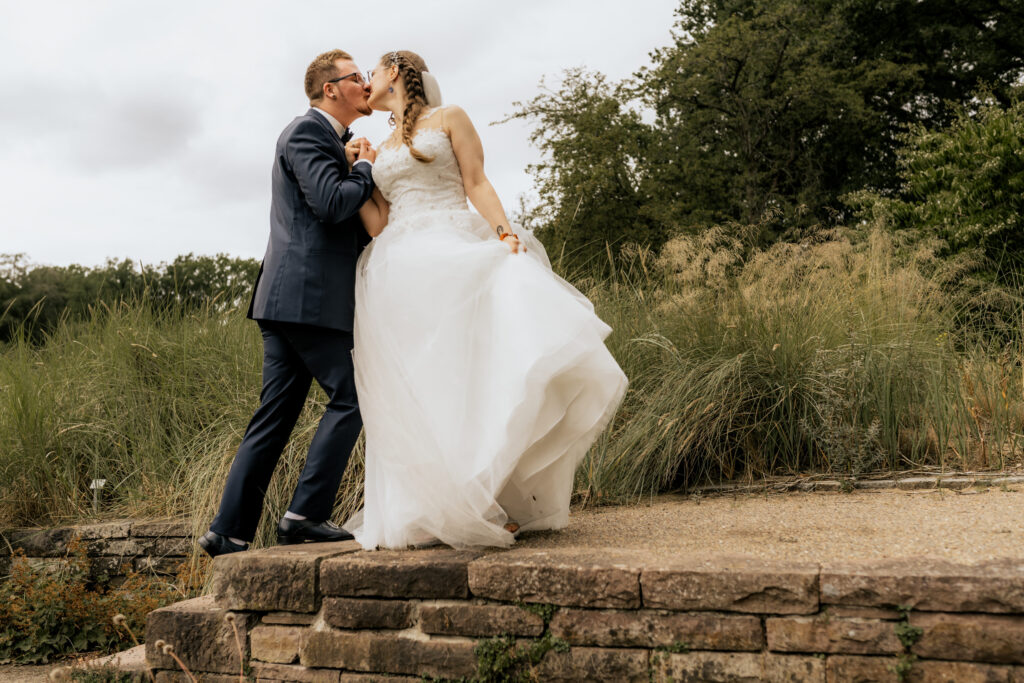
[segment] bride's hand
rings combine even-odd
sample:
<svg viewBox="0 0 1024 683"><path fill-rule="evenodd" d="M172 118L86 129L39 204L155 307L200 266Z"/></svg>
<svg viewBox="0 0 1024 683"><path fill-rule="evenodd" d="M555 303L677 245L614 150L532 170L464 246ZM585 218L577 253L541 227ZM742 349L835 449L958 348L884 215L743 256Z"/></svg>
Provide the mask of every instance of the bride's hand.
<svg viewBox="0 0 1024 683"><path fill-rule="evenodd" d="M376 151L372 146L369 141L364 138L361 140L359 148L357 151L357 160L367 160L373 163L376 159Z"/></svg>
<svg viewBox="0 0 1024 683"><path fill-rule="evenodd" d="M502 240L504 242L509 246L511 253L515 253L526 252L526 248L514 233L509 235Z"/></svg>

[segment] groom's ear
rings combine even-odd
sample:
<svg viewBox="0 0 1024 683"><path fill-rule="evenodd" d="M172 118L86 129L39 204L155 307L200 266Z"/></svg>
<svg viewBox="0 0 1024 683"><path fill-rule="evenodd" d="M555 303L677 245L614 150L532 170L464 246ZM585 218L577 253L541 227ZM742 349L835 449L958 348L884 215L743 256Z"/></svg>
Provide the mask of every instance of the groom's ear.
<svg viewBox="0 0 1024 683"><path fill-rule="evenodd" d="M304 90L311 103L322 100L325 96L325 90L326 80L346 72L338 70L341 62L353 62L350 54L342 50L332 50L319 55L311 62L307 68L304 80Z"/></svg>

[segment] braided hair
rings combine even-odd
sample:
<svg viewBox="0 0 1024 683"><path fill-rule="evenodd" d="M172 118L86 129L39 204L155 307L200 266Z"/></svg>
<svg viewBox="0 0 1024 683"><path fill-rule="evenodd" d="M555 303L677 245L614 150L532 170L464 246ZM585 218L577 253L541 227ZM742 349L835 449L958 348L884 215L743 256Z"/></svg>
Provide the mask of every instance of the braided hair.
<svg viewBox="0 0 1024 683"><path fill-rule="evenodd" d="M414 52L403 50L392 52L382 57L381 62L389 68L392 64L397 66L405 88L406 101L402 119L401 139L409 148L411 154L416 160L426 163L433 161L435 157L429 157L415 148L412 143L413 130L418 119L426 107L427 103L421 72L427 71L427 67L423 59Z"/></svg>

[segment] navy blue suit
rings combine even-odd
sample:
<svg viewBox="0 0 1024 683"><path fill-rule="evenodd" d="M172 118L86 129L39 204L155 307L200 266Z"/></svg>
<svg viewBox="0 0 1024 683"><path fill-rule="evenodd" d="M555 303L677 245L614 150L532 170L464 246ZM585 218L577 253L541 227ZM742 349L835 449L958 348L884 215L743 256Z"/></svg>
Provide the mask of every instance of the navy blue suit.
<svg viewBox="0 0 1024 683"><path fill-rule="evenodd" d="M218 513L209 528L217 533L250 541L254 538L270 478L306 400L313 378L327 393L328 405L314 436L298 484L288 509L316 521L328 520L349 457L362 426L355 389L351 355L356 259L370 239L357 214L374 189L369 164L347 165L343 143L324 116L312 109L289 124L278 139L272 173L272 197L269 241L246 316L259 322L264 344L263 383L259 405L247 429L231 466Z"/></svg>

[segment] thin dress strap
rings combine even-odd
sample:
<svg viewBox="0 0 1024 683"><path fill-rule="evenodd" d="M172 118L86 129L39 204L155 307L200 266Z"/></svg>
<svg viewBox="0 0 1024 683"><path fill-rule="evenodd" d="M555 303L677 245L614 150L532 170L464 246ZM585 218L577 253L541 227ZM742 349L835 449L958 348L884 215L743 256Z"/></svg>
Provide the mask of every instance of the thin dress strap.
<svg viewBox="0 0 1024 683"><path fill-rule="evenodd" d="M421 115L419 120L425 120L429 118L439 111L445 107L441 106L438 106L429 109L426 114Z"/></svg>

